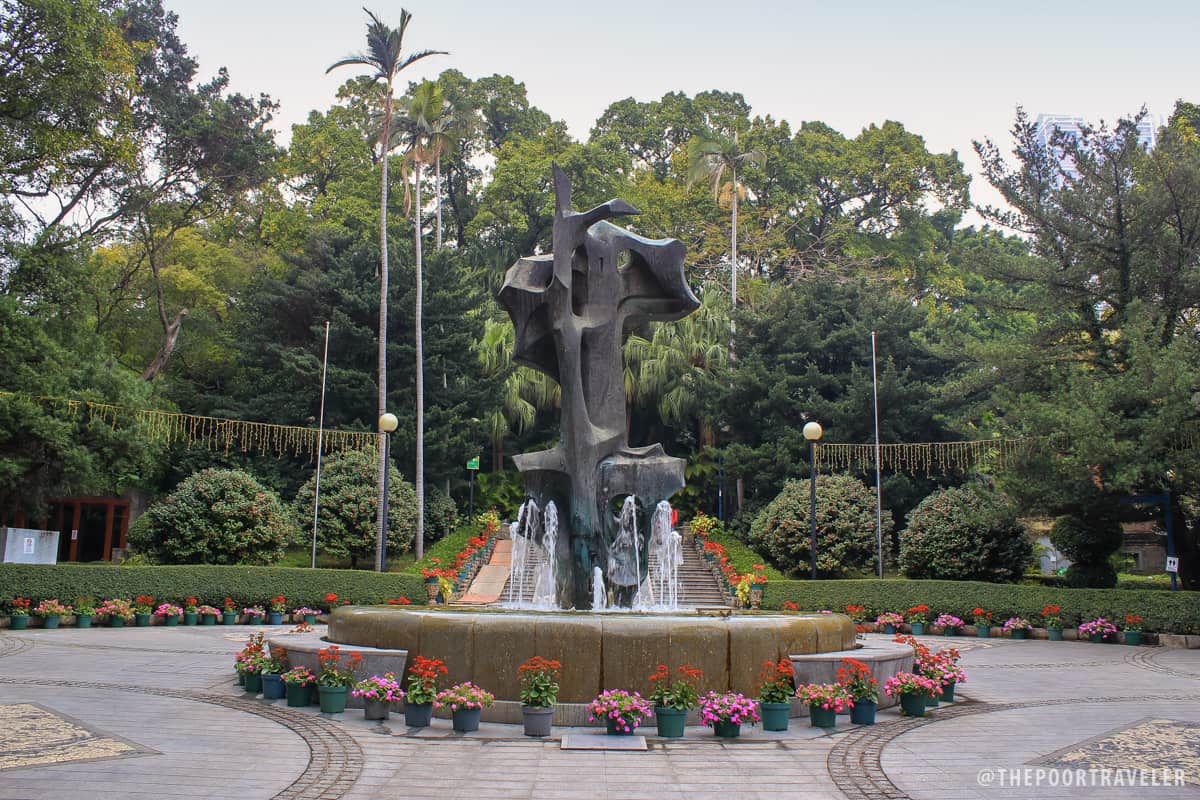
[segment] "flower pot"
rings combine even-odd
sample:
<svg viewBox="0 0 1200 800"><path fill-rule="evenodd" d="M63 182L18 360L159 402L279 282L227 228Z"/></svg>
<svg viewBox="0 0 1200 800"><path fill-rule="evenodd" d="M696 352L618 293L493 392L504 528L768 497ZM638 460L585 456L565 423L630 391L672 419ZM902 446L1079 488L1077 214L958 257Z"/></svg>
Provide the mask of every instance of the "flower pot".
<svg viewBox="0 0 1200 800"><path fill-rule="evenodd" d="M810 723L812 727L828 728L832 728L836 727L837 712L833 709L826 709L814 704L810 704L809 709Z"/></svg>
<svg viewBox="0 0 1200 800"><path fill-rule="evenodd" d="M1011 633L1011 638L1015 640L1023 640L1027 639L1028 633L1027 629L1014 629Z"/></svg>
<svg viewBox="0 0 1200 800"><path fill-rule="evenodd" d="M852 724L871 725L875 724L877 705L876 701L867 699L855 700L850 716Z"/></svg>
<svg viewBox="0 0 1200 800"><path fill-rule="evenodd" d="M1090 642L1095 643L1101 643L1103 640L1103 634L1098 633L1090 634L1088 638Z"/></svg>
<svg viewBox="0 0 1200 800"><path fill-rule="evenodd" d="M311 625L316 624L317 619L317 615L313 614L303 614L303 619L306 624Z"/></svg>
<svg viewBox="0 0 1200 800"><path fill-rule="evenodd" d="M943 635L948 636L959 636L959 628L956 626L946 626L943 630Z"/></svg>
<svg viewBox="0 0 1200 800"><path fill-rule="evenodd" d="M223 612L221 616L223 625L234 625L237 621L237 612Z"/></svg>
<svg viewBox="0 0 1200 800"><path fill-rule="evenodd" d="M262 694L265 699L279 699L285 697L285 690L281 675L277 673L262 673Z"/></svg>
<svg viewBox="0 0 1200 800"><path fill-rule="evenodd" d="M753 609L760 609L763 591L761 588L750 588L749 595L750 607Z"/></svg>
<svg viewBox="0 0 1200 800"><path fill-rule="evenodd" d="M163 619L164 625L169 627L173 626L177 626L179 622L179 616L165 616Z"/></svg>
<svg viewBox="0 0 1200 800"><path fill-rule="evenodd" d="M271 625L278 625L282 624L282 619L283 617L282 612L271 611L266 614L266 624Z"/></svg>
<svg viewBox="0 0 1200 800"><path fill-rule="evenodd" d="M217 618L215 614L204 614L201 621L202 625L209 626L215 625ZM233 624L232 622L227 624Z"/></svg>
<svg viewBox="0 0 1200 800"><path fill-rule="evenodd" d="M927 696L926 703L926 708L934 708L939 706L941 695L936 692L932 692Z"/></svg>
<svg viewBox="0 0 1200 800"><path fill-rule="evenodd" d="M990 634L990 625L977 625L977 638L989 638Z"/></svg>
<svg viewBox="0 0 1200 800"><path fill-rule="evenodd" d="M883 624L883 633L887 635L891 635L895 633L895 626L892 624Z"/></svg>
<svg viewBox="0 0 1200 800"><path fill-rule="evenodd" d="M523 705L522 712L525 735L539 737L549 736L551 732L553 716L553 707L535 707Z"/></svg>
<svg viewBox="0 0 1200 800"><path fill-rule="evenodd" d="M311 701L310 695L311 691L311 687L306 684L286 684L285 692L287 700L287 706L292 707L304 707L310 705Z"/></svg>
<svg viewBox="0 0 1200 800"><path fill-rule="evenodd" d="M147 627L150 625L151 615L150 613L135 613L134 617L136 627Z"/></svg>
<svg viewBox="0 0 1200 800"><path fill-rule="evenodd" d="M243 674L245 675L245 681L244 688L247 693L254 694L259 694L262 690L262 677L261 673L253 672L248 672Z"/></svg>
<svg viewBox="0 0 1200 800"><path fill-rule="evenodd" d="M1125 645L1137 646L1141 644L1141 639L1142 635L1140 631L1127 631L1124 633Z"/></svg>
<svg viewBox="0 0 1200 800"><path fill-rule="evenodd" d="M713 723L714 735L723 738L738 738L740 735L741 724L730 721L718 720Z"/></svg>
<svg viewBox="0 0 1200 800"><path fill-rule="evenodd" d="M1063 630L1060 628L1047 628L1048 638L1051 641L1063 641Z"/></svg>
<svg viewBox="0 0 1200 800"><path fill-rule="evenodd" d="M760 707L764 731L788 731L790 712L790 703L776 703L760 702Z"/></svg>
<svg viewBox="0 0 1200 800"><path fill-rule="evenodd" d="M410 703L406 703L404 711L405 718L405 722L408 727L418 728L430 726L433 708L431 703L422 703L418 704Z"/></svg>
<svg viewBox="0 0 1200 800"><path fill-rule="evenodd" d="M454 731L466 733L478 730L482 708L473 708L471 709L461 709L452 711L452 726Z"/></svg>
<svg viewBox="0 0 1200 800"><path fill-rule="evenodd" d="M954 693L956 685L956 681L950 681L942 685L943 691L941 696L941 700L948 703L952 703L955 702Z"/></svg>
<svg viewBox="0 0 1200 800"><path fill-rule="evenodd" d="M110 617L110 618L108 623L110 627L117 628L125 627L125 620L117 616Z"/></svg>
<svg viewBox="0 0 1200 800"><path fill-rule="evenodd" d="M434 579L426 579L425 584L425 588L428 602L433 603L435 602L440 591L438 582L435 577Z"/></svg>
<svg viewBox="0 0 1200 800"><path fill-rule="evenodd" d="M919 693L901 693L900 698L900 703L903 715L915 717L921 717L925 716L926 702L928 695Z"/></svg>
<svg viewBox="0 0 1200 800"><path fill-rule="evenodd" d="M368 720L385 720L389 718L390 704L386 701L378 699L364 698L363 702L364 718Z"/></svg>
<svg viewBox="0 0 1200 800"><path fill-rule="evenodd" d="M617 721L610 718L605 718L606 727L606 731L608 735L620 736L631 735L634 733L635 726L630 726L630 730L626 730L622 727L618 727Z"/></svg>
<svg viewBox="0 0 1200 800"><path fill-rule="evenodd" d="M48 615L43 618L43 627L47 629L55 629L59 627L60 623L60 615ZM1128 639L1128 633L1127 635L1127 641Z"/></svg>
<svg viewBox="0 0 1200 800"><path fill-rule="evenodd" d="M330 714L344 712L350 689L346 686L318 686L321 713L330 713Z"/></svg>
<svg viewBox="0 0 1200 800"><path fill-rule="evenodd" d="M10 630L26 630L28 625L29 615L12 615L10 618Z"/></svg>
<svg viewBox="0 0 1200 800"><path fill-rule="evenodd" d="M183 624L186 626L193 626L198 624L199 616L200 616L198 612L189 612L185 611L183 614Z"/></svg>
<svg viewBox="0 0 1200 800"><path fill-rule="evenodd" d="M678 738L684 735L687 711L665 706L655 706L654 711L658 736L666 738Z"/></svg>
<svg viewBox="0 0 1200 800"><path fill-rule="evenodd" d="M76 626L79 628L92 628L93 616L91 615L77 615L75 618Z"/></svg>
<svg viewBox="0 0 1200 800"><path fill-rule="evenodd" d="M920 622L912 622L911 625L911 633L915 636L924 635L924 630L925 624Z"/></svg>
<svg viewBox="0 0 1200 800"><path fill-rule="evenodd" d="M238 670L237 675L238 686L245 686L246 678L244 673Z"/></svg>

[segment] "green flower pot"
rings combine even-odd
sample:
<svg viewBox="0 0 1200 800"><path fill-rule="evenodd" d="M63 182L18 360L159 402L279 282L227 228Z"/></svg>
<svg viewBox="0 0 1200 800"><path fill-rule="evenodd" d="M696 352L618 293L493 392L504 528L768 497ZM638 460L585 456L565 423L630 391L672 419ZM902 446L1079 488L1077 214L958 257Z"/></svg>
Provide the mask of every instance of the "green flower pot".
<svg viewBox="0 0 1200 800"><path fill-rule="evenodd" d="M866 725L871 725L875 724L877 709L877 705L876 701L864 699L856 700L850 714L850 719L853 724Z"/></svg>
<svg viewBox="0 0 1200 800"><path fill-rule="evenodd" d="M60 625L60 615L48 615L43 618L43 627L47 629L57 629ZM1127 638L1128 640L1128 633Z"/></svg>
<svg viewBox="0 0 1200 800"><path fill-rule="evenodd" d="M911 633L915 636L924 635L924 630L925 624L920 622L912 622L911 625Z"/></svg>
<svg viewBox="0 0 1200 800"><path fill-rule="evenodd" d="M211 614L203 614L202 617L201 624L207 626L211 626L216 624L217 615Z"/></svg>
<svg viewBox="0 0 1200 800"><path fill-rule="evenodd" d="M282 624L283 616L282 612L271 611L266 614L266 624L271 625L278 625Z"/></svg>
<svg viewBox="0 0 1200 800"><path fill-rule="evenodd" d="M416 728L420 728L429 726L432 720L432 703L406 703L404 708L405 722L406 726Z"/></svg>
<svg viewBox="0 0 1200 800"><path fill-rule="evenodd" d="M317 615L311 614L304 614L303 617L305 623L311 625L316 624L317 619Z"/></svg>
<svg viewBox="0 0 1200 800"><path fill-rule="evenodd" d="M905 716L916 717L924 717L928 695L921 693L902 693L900 696L900 704L902 712Z"/></svg>
<svg viewBox="0 0 1200 800"><path fill-rule="evenodd" d="M895 633L895 626L892 624L884 624L883 629L883 633L886 635L891 635Z"/></svg>
<svg viewBox="0 0 1200 800"><path fill-rule="evenodd" d="M125 620L120 617L116 616L112 616L109 620L109 626L113 628L122 628L125 624Z"/></svg>
<svg viewBox="0 0 1200 800"><path fill-rule="evenodd" d="M237 621L237 612L223 612L221 616L223 625L234 625Z"/></svg>
<svg viewBox="0 0 1200 800"><path fill-rule="evenodd" d="M986 625L977 625L977 638L989 638L990 634L990 626Z"/></svg>
<svg viewBox="0 0 1200 800"><path fill-rule="evenodd" d="M760 707L764 731L788 731L790 716L790 703L774 703L760 702Z"/></svg>
<svg viewBox="0 0 1200 800"><path fill-rule="evenodd" d="M684 735L687 711L663 706L655 706L654 711L658 735L665 738L678 738Z"/></svg>
<svg viewBox="0 0 1200 800"><path fill-rule="evenodd" d="M146 627L150 626L151 614L149 613L135 613L134 618L136 627Z"/></svg>
<svg viewBox="0 0 1200 800"><path fill-rule="evenodd" d="M262 675L263 699L279 699L284 697L285 691L283 682L279 673L265 673Z"/></svg>
<svg viewBox="0 0 1200 800"><path fill-rule="evenodd" d="M244 688L247 693L252 694L259 694L262 690L262 674L255 672L244 673L245 681Z"/></svg>
<svg viewBox="0 0 1200 800"><path fill-rule="evenodd" d="M1126 631L1124 634L1125 644L1132 646L1140 646L1142 639L1142 635L1141 631Z"/></svg>
<svg viewBox="0 0 1200 800"><path fill-rule="evenodd" d="M244 672L238 671L237 674L238 686L245 686L246 677Z"/></svg>
<svg viewBox="0 0 1200 800"><path fill-rule="evenodd" d="M926 704L926 708L934 708L939 706L941 695L935 692L933 692L927 695Z"/></svg>
<svg viewBox="0 0 1200 800"><path fill-rule="evenodd" d="M28 615L14 615L10 617L10 630L26 630L28 626L28 622L29 618Z"/></svg>
<svg viewBox="0 0 1200 800"><path fill-rule="evenodd" d="M348 698L349 686L318 686L321 712L331 714L344 712Z"/></svg>
<svg viewBox="0 0 1200 800"><path fill-rule="evenodd" d="M948 703L952 703L955 702L954 694L956 685L956 681L951 681L943 685L943 692L941 696L941 700Z"/></svg>
<svg viewBox="0 0 1200 800"><path fill-rule="evenodd" d="M75 619L76 625L79 628L91 628L92 626L93 619L92 615L77 615Z"/></svg>
<svg viewBox="0 0 1200 800"><path fill-rule="evenodd" d="M195 626L198 622L199 616L198 612L189 612L185 611L183 615L183 624L186 626Z"/></svg>
<svg viewBox="0 0 1200 800"><path fill-rule="evenodd" d="M1011 638L1015 640L1023 640L1027 639L1028 635L1028 631L1025 629L1014 629L1011 633Z"/></svg>
<svg viewBox="0 0 1200 800"><path fill-rule="evenodd" d="M285 684L285 692L287 700L286 705L290 707L305 707L311 704L311 700L310 696L311 688L308 684Z"/></svg>
<svg viewBox="0 0 1200 800"><path fill-rule="evenodd" d="M608 735L617 736L626 736L633 735L635 729L625 730L617 727L616 722L610 718L606 718L606 731Z"/></svg>
<svg viewBox="0 0 1200 800"><path fill-rule="evenodd" d="M1051 641L1063 641L1063 629L1059 628L1047 628L1048 638Z"/></svg>
<svg viewBox="0 0 1200 800"><path fill-rule="evenodd" d="M959 636L959 628L956 626L946 626L943 630L943 634L946 636Z"/></svg>
<svg viewBox="0 0 1200 800"><path fill-rule="evenodd" d="M832 728L836 727L837 712L832 709L826 709L814 704L810 704L809 709L810 723L812 727L827 728Z"/></svg>
<svg viewBox="0 0 1200 800"><path fill-rule="evenodd" d="M740 737L741 724L728 721L717 721L713 723L714 735L721 738L736 738Z"/></svg>
<svg viewBox="0 0 1200 800"><path fill-rule="evenodd" d="M166 616L162 619L164 620L164 625L168 627L178 626L179 621L179 617L175 616Z"/></svg>

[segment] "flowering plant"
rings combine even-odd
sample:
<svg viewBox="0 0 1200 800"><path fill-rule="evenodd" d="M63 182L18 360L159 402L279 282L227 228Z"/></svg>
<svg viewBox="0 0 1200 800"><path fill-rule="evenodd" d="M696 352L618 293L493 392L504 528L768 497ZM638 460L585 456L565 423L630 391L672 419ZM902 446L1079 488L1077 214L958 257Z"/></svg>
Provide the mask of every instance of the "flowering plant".
<svg viewBox="0 0 1200 800"><path fill-rule="evenodd" d="M981 607L975 607L972 611L973 619L976 625L989 624L992 617L992 612L986 610Z"/></svg>
<svg viewBox="0 0 1200 800"><path fill-rule="evenodd" d="M252 674L264 672L270 659L260 651L252 652L243 651L235 656L235 667L238 672L245 674Z"/></svg>
<svg viewBox="0 0 1200 800"><path fill-rule="evenodd" d="M559 661L538 656L533 656L518 667L518 672L521 682L519 697L523 704L530 707L544 708L552 706L556 701L560 687L557 681L560 674L561 665Z"/></svg>
<svg viewBox="0 0 1200 800"><path fill-rule="evenodd" d="M1046 628L1061 628L1061 606L1052 604L1047 604L1040 612Z"/></svg>
<svg viewBox="0 0 1200 800"><path fill-rule="evenodd" d="M405 694L396 680L394 673L389 672L382 676L374 675L357 683L351 691L353 697L376 701L388 704L397 704L405 699Z"/></svg>
<svg viewBox="0 0 1200 800"><path fill-rule="evenodd" d="M199 599L193 596L188 596L185 600L183 605L184 609L187 613L198 613Z"/></svg>
<svg viewBox="0 0 1200 800"><path fill-rule="evenodd" d="M852 699L856 702L862 700L877 701L879 696L878 684L867 664L852 658L843 658L841 664L837 670L838 682L844 686Z"/></svg>
<svg viewBox="0 0 1200 800"><path fill-rule="evenodd" d="M958 628L963 626L963 620L951 614L943 613L934 621L934 625L943 628Z"/></svg>
<svg viewBox="0 0 1200 800"><path fill-rule="evenodd" d="M259 606L254 606L252 607L245 608L241 611L245 616L253 618L257 617L261 619L266 614L263 608Z"/></svg>
<svg viewBox="0 0 1200 800"><path fill-rule="evenodd" d="M924 604L921 604L911 607L907 611L907 620L911 623L927 623L930 609L928 605Z"/></svg>
<svg viewBox="0 0 1200 800"><path fill-rule="evenodd" d="M781 610L788 611L799 612L799 604L794 601L789 600L782 603Z"/></svg>
<svg viewBox="0 0 1200 800"><path fill-rule="evenodd" d="M847 687L839 682L834 684L803 684L797 688L796 694L806 705L813 706L826 710L835 710L838 714L853 706L853 699Z"/></svg>
<svg viewBox="0 0 1200 800"><path fill-rule="evenodd" d="M717 519L700 511L691 521L689 526L691 533L703 540L708 538L717 527L719 523Z"/></svg>
<svg viewBox="0 0 1200 800"><path fill-rule="evenodd" d="M283 613L286 609L286 598L281 594L270 599L269 604L270 611L277 613Z"/></svg>
<svg viewBox="0 0 1200 800"><path fill-rule="evenodd" d="M73 613L77 616L94 616L96 612L94 601L90 596L81 596L76 598L74 605Z"/></svg>
<svg viewBox="0 0 1200 800"><path fill-rule="evenodd" d="M428 581L432 579L435 580L442 574L441 563L441 559L437 557L432 557L428 560L435 566L429 567L422 567L421 571L424 578Z"/></svg>
<svg viewBox="0 0 1200 800"><path fill-rule="evenodd" d="M303 606L292 610L292 613L297 616L303 617L304 616L315 616L321 614L320 610Z"/></svg>
<svg viewBox="0 0 1200 800"><path fill-rule="evenodd" d="M309 669L303 666L296 666L283 673L281 677L284 683L303 686L310 685L315 681L315 677Z"/></svg>
<svg viewBox="0 0 1200 800"><path fill-rule="evenodd" d="M1099 634L1102 638L1116 633L1117 629L1115 625L1103 617L1098 618L1084 623L1079 626L1079 634L1088 637Z"/></svg>
<svg viewBox="0 0 1200 800"><path fill-rule="evenodd" d="M680 665L677 669L678 676L673 682L666 664L659 664L655 673L649 676L653 689L648 699L657 707L667 707L682 711L694 708L699 700L699 683L703 676L703 671L688 664Z"/></svg>
<svg viewBox="0 0 1200 800"><path fill-rule="evenodd" d="M942 690L940 685L926 676L910 672L898 672L885 682L884 691L889 696L901 694L923 694L927 695L940 694Z"/></svg>
<svg viewBox="0 0 1200 800"><path fill-rule="evenodd" d="M966 682L966 673L957 664L959 654L957 650L951 649L941 650L921 660L919 667L921 673L932 680L940 686L945 686L952 683Z"/></svg>
<svg viewBox="0 0 1200 800"><path fill-rule="evenodd" d="M337 645L331 645L317 652L320 669L317 678L318 685L327 687L348 686L354 684L355 671L360 665L363 659L360 653L351 653L346 655L344 665L342 661L342 655Z"/></svg>
<svg viewBox="0 0 1200 800"><path fill-rule="evenodd" d="M202 605L197 607L195 612L203 616L209 615L212 616L216 616L220 614L220 610L210 605Z"/></svg>
<svg viewBox="0 0 1200 800"><path fill-rule="evenodd" d="M34 610L39 616L61 616L71 614L72 610L70 606L62 604L56 599L42 600Z"/></svg>
<svg viewBox="0 0 1200 800"><path fill-rule="evenodd" d="M784 658L776 662L764 661L760 671L759 702L764 703L788 703L794 692L794 670L790 659Z"/></svg>
<svg viewBox="0 0 1200 800"><path fill-rule="evenodd" d="M113 598L106 601L96 608L98 616L112 618L118 618L125 621L133 620L134 610L129 600L120 598Z"/></svg>
<svg viewBox="0 0 1200 800"><path fill-rule="evenodd" d="M133 602L133 609L135 614L150 614L154 606L154 597L147 595L136 596Z"/></svg>
<svg viewBox="0 0 1200 800"><path fill-rule="evenodd" d="M604 719L612 724L617 731L631 733L643 719L652 713L650 705L636 692L630 692L623 690L605 690L588 704L589 720Z"/></svg>
<svg viewBox="0 0 1200 800"><path fill-rule="evenodd" d="M500 516L496 509L493 507L477 515L476 522L480 526L482 534L486 536L493 534L499 531L501 526L501 521Z"/></svg>
<svg viewBox="0 0 1200 800"><path fill-rule="evenodd" d="M715 692L709 692L700 700L700 717L705 725L711 726L718 722L729 722L737 724L747 723L752 724L761 720L757 703L741 694L734 692L719 694Z"/></svg>
<svg viewBox="0 0 1200 800"><path fill-rule="evenodd" d="M28 598L16 597L10 603L10 616L28 616L31 602Z"/></svg>
<svg viewBox="0 0 1200 800"><path fill-rule="evenodd" d="M1124 630L1129 631L1141 631L1143 628L1143 619L1140 615L1134 614L1126 614L1125 619Z"/></svg>
<svg viewBox="0 0 1200 800"><path fill-rule="evenodd" d="M885 612L880 614L879 614L876 620L876 624L882 626L886 625L899 626L904 622L904 616L896 612Z"/></svg>
<svg viewBox="0 0 1200 800"><path fill-rule="evenodd" d="M1009 632L1019 630L1028 630L1032 629L1031 623L1027 620L1018 616L1014 616L1005 621L1003 628L1004 632Z"/></svg>
<svg viewBox="0 0 1200 800"><path fill-rule="evenodd" d="M494 695L469 681L456 685L437 694L435 701L435 708L449 708L452 712L466 710L481 709L492 705L495 699Z"/></svg>
<svg viewBox="0 0 1200 800"><path fill-rule="evenodd" d="M847 604L845 607L846 614L856 621L863 619L865 617L866 609L865 605L851 604Z"/></svg>
<svg viewBox="0 0 1200 800"><path fill-rule="evenodd" d="M387 599L387 605L410 605L411 601L407 597L402 595L394 598Z"/></svg>
<svg viewBox="0 0 1200 800"><path fill-rule="evenodd" d="M448 669L441 660L416 656L410 669L408 677L407 702L414 704L421 704L432 703L437 699L438 689L437 685L440 675L448 674Z"/></svg>
<svg viewBox="0 0 1200 800"><path fill-rule="evenodd" d="M169 603L161 603L154 611L155 616L164 618L169 617L178 617L183 613L183 609L179 606Z"/></svg>
<svg viewBox="0 0 1200 800"><path fill-rule="evenodd" d="M226 597L223 602L224 610L229 613L233 613L237 611L238 604L230 597Z"/></svg>

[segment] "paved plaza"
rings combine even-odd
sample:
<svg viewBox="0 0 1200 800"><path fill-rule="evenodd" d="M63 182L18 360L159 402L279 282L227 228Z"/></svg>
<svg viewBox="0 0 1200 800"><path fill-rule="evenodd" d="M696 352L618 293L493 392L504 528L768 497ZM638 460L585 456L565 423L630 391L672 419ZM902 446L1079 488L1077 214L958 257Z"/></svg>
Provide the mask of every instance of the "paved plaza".
<svg viewBox="0 0 1200 800"><path fill-rule="evenodd" d="M959 702L934 709L927 719L907 719L886 711L873 728L840 723L832 734L809 728L806 719L793 719L791 732L777 734L746 728L740 741L717 741L706 728L689 728L684 740L649 739L646 753L563 751L557 739L538 741L522 736L519 727L485 723L475 735L452 734L447 720L435 720L434 728L410 732L396 713L385 723L367 723L359 710L333 716L248 697L236 684L231 658L255 627L242 626L0 632L0 798L239 798L392 798L683 799L825 798L942 800L1077 797L1200 798L1200 651L1062 642L926 637L930 645L952 644L962 650L969 681L958 689Z"/></svg>

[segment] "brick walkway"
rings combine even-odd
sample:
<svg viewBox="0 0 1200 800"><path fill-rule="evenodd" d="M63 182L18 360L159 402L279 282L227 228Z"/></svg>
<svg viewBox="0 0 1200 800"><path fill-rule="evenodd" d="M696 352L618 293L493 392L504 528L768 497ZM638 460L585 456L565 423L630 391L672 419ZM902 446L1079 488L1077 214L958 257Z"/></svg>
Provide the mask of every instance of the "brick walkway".
<svg viewBox="0 0 1200 800"><path fill-rule="evenodd" d="M0 632L0 719L19 720L0 729L0 799L34 798L348 798L538 798L627 798L684 799L822 798L945 800L1008 800L1012 798L1200 798L1200 652L1062 642L925 638L931 645L951 642L963 650L969 682L958 689L963 702L938 708L926 719L907 719L885 712L871 729L842 724L830 735L795 721L785 735L747 729L739 741L721 742L705 729L689 729L684 741L651 740L648 753L561 752L556 742L525 739L517 727L487 724L470 737L453 734L443 719L424 731L408 731L399 718L370 724L354 711L332 717L247 697L234 683L230 658L253 628L181 628ZM1104 786L1102 769L1143 771L1109 774L1108 783L1144 779L1146 786ZM1090 768L1096 785L1064 786L1065 776L1086 778ZM1182 785L1149 785L1150 780L1174 779L1182 774Z"/></svg>

